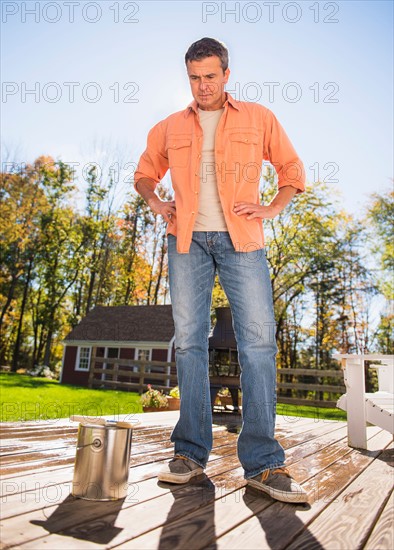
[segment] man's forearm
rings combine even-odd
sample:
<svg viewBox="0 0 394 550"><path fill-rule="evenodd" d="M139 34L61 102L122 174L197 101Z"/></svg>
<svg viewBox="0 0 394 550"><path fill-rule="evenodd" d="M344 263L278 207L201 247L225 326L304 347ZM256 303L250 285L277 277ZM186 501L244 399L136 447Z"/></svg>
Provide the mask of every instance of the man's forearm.
<svg viewBox="0 0 394 550"><path fill-rule="evenodd" d="M136 190L143 198L153 212L162 216L166 222L171 223L173 222L173 218L176 213L175 201L162 201L158 195L154 191L156 185L155 181L148 178L140 178L135 185Z"/></svg>
<svg viewBox="0 0 394 550"><path fill-rule="evenodd" d="M272 219L278 215L290 202L297 192L297 189L289 185L281 187L273 199L268 205L264 205L246 202L236 202L233 210L238 215L246 215L246 219L250 220L254 218Z"/></svg>
<svg viewBox="0 0 394 550"><path fill-rule="evenodd" d="M158 196L154 191L156 185L154 181L148 178L140 178L136 184L136 191L140 194L147 204L151 207L151 204L159 201L160 203L161 199Z"/></svg>
<svg viewBox="0 0 394 550"><path fill-rule="evenodd" d="M288 186L284 186L280 188L268 207L272 209L275 216L279 214L291 201L297 192L297 189L289 185Z"/></svg>

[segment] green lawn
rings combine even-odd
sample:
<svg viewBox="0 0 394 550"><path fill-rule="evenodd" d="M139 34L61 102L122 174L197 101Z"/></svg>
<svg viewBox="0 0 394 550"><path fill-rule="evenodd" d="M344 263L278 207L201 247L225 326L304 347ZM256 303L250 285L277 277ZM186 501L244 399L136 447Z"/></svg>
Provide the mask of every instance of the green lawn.
<svg viewBox="0 0 394 550"><path fill-rule="evenodd" d="M279 402L277 405L277 415L289 416L306 417L314 418L317 420L321 419L336 420L346 420L347 416L346 412L340 409L334 408L319 408L314 406L302 405L280 404Z"/></svg>
<svg viewBox="0 0 394 550"><path fill-rule="evenodd" d="M121 391L93 389L62 384L54 380L10 373L0 374L1 393L0 398L1 410L0 421L24 421L66 418L73 414L88 416L113 415L115 420L118 414L134 414L142 412L139 395L135 393Z"/></svg>
<svg viewBox="0 0 394 550"><path fill-rule="evenodd" d="M62 384L53 380L10 373L0 374L1 391L0 396L1 412L0 421L24 421L66 418L73 414L89 416L113 415L116 420L117 415L142 413L142 409L139 399L139 394L121 391L92 389ZM277 404L277 414L292 417L308 417L320 419L346 420L346 413L338 409L317 408L313 406L299 406L283 404Z"/></svg>

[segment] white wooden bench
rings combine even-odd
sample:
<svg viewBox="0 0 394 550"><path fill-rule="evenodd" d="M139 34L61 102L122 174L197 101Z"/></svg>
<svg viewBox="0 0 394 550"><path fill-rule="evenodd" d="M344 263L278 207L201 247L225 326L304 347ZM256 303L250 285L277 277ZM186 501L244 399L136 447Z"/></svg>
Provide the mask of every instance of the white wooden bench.
<svg viewBox="0 0 394 550"><path fill-rule="evenodd" d="M344 379L347 391L337 402L337 407L347 411L348 433L348 445L356 448L367 449L367 441L366 424L370 423L394 434L394 355L366 354L367 355L337 354L332 357L341 361L344 374ZM365 393L364 361L380 362L380 365L372 365L370 366L378 370L378 391L374 393Z"/></svg>

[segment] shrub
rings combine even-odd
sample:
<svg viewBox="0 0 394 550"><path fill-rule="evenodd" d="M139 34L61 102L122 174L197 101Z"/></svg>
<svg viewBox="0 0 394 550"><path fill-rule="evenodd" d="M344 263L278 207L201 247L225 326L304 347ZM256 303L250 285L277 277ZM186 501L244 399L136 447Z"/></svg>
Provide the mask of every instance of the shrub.
<svg viewBox="0 0 394 550"><path fill-rule="evenodd" d="M162 408L168 407L168 400L167 396L162 393L162 392L158 390L154 390L150 384L148 384L148 390L141 396L140 400L143 407L147 407Z"/></svg>
<svg viewBox="0 0 394 550"><path fill-rule="evenodd" d="M173 388L172 388L169 394L171 397L179 399L180 397L179 387L177 386Z"/></svg>
<svg viewBox="0 0 394 550"><path fill-rule="evenodd" d="M58 379L59 377L59 372L53 371L46 365L36 365L34 369L26 371L26 374L31 375L29 376L42 377L52 379Z"/></svg>

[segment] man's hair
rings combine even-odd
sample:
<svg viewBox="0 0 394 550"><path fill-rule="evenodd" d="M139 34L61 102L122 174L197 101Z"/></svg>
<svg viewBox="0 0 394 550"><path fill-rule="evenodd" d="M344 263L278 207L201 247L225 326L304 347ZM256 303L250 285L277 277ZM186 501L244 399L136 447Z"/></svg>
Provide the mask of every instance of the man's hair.
<svg viewBox="0 0 394 550"><path fill-rule="evenodd" d="M203 59L208 57L215 56L219 57L221 64L223 72L228 68L228 51L224 44L212 38L204 37L191 45L185 55L185 60L186 66L188 61L199 61Z"/></svg>

